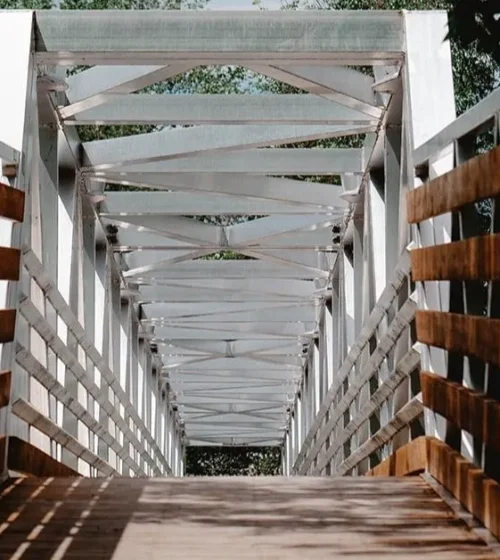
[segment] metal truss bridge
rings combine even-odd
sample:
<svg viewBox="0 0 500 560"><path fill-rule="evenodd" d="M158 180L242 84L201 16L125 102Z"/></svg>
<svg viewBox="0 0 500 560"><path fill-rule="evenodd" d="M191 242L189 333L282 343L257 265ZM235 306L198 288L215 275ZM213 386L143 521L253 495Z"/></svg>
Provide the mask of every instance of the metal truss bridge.
<svg viewBox="0 0 500 560"><path fill-rule="evenodd" d="M0 557L5 558L159 558L178 552L193 558L364 558L368 557L493 558L500 548L500 294L500 234L496 198L500 193L500 90L456 119L446 12L371 12L49 11L0 11L0 66L5 82L0 93L0 475ZM186 446L281 446L283 478L271 479L184 479ZM155 85L213 65L244 67L249 86L257 75L292 86L290 94L233 94L163 93ZM488 226L478 227L476 203L487 209ZM477 149L476 137L488 131L489 146Z"/></svg>

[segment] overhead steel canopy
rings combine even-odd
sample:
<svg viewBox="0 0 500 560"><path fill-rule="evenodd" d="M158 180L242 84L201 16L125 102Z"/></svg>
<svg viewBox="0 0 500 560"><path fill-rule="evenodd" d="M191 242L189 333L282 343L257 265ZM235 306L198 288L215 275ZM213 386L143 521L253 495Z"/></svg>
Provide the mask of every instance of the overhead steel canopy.
<svg viewBox="0 0 500 560"><path fill-rule="evenodd" d="M188 445L279 445L283 441L288 419L327 300L331 297L330 280L342 232L366 170L376 134L385 115L387 96L377 93L373 76L345 67L377 65L377 76L393 75L404 51L402 16L399 12L154 12L118 11L45 11L36 13L36 60L42 64L95 66L69 78L64 104L57 108L61 123L74 135L74 124L156 124L165 128L155 132L83 143L80 170L123 272L122 298L130 298L139 309L145 334L157 348L159 369L184 425ZM206 64L238 64L306 91L306 95L162 95L136 92L160 81ZM289 148L293 143L367 134L366 149ZM105 182L143 188L142 192L104 192ZM306 181L307 176L339 175L337 184ZM214 253L236 253L240 260L206 259ZM171 129L169 125L197 125Z"/></svg>

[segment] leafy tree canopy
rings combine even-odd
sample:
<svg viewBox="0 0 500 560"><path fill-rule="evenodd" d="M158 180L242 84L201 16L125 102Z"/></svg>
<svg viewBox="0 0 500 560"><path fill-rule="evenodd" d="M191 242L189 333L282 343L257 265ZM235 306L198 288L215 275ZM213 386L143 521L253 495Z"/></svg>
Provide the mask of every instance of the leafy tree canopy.
<svg viewBox="0 0 500 560"><path fill-rule="evenodd" d="M252 476L261 475L268 476L280 474L281 452L279 448L273 447L188 447L186 451L186 476Z"/></svg>

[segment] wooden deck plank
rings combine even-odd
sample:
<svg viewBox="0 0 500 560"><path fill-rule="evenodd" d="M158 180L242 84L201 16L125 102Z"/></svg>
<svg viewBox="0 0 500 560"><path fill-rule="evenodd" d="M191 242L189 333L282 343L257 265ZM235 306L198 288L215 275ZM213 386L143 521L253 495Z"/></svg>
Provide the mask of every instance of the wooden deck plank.
<svg viewBox="0 0 500 560"><path fill-rule="evenodd" d="M15 329L16 315L16 310L10 309L0 309L0 343L8 343L14 340Z"/></svg>
<svg viewBox="0 0 500 560"><path fill-rule="evenodd" d="M444 213L457 210L467 204L500 194L500 146L491 151L470 160L453 170L409 192L407 196L407 214L409 224L418 223Z"/></svg>
<svg viewBox="0 0 500 560"><path fill-rule="evenodd" d="M19 222L22 222L24 218L24 212L25 196L24 192L4 184L0 182L0 217Z"/></svg>
<svg viewBox="0 0 500 560"><path fill-rule="evenodd" d="M500 366L500 320L485 317L434 311L427 311L419 310L416 314L416 323L417 339L422 343L467 355L472 355L484 361Z"/></svg>
<svg viewBox="0 0 500 560"><path fill-rule="evenodd" d="M490 399L484 394L472 390L435 374L427 372L421 372L420 376L422 392L423 404L446 418L460 429L465 430L493 449L500 451L500 402Z"/></svg>
<svg viewBox="0 0 500 560"><path fill-rule="evenodd" d="M495 234L471 238L464 240L418 249L411 250L412 276L413 281L465 280L500 280L500 234Z"/></svg>
<svg viewBox="0 0 500 560"><path fill-rule="evenodd" d="M424 471L426 467L426 438L423 436L416 439L396 450L393 454L378 465L366 473L365 476L380 477L385 477L394 476L398 477L415 475Z"/></svg>
<svg viewBox="0 0 500 560"><path fill-rule="evenodd" d="M4 495L0 499L0 525L3 529L0 541L0 557L8 559L25 550L26 557L35 558L150 560L183 557L191 560L278 559L282 560L390 558L394 560L420 560L423 555L429 560L484 560L493 558L491 551L451 510L420 477L394 478L268 477L220 477L175 479L114 478L110 479L26 478L16 485L11 479L3 489Z"/></svg>

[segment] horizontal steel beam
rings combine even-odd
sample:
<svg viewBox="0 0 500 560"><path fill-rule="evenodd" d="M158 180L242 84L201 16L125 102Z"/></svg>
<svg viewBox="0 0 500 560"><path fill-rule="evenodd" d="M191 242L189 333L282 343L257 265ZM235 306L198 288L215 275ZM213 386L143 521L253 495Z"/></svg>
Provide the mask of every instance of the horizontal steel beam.
<svg viewBox="0 0 500 560"><path fill-rule="evenodd" d="M329 207L307 206L273 201L248 198L242 198L217 194L200 194L195 195L185 192L149 192L146 197L143 192L107 192L105 201L101 203L99 212L102 217L109 217L119 214L135 215L139 214L169 216L174 215L211 215L243 215L292 214L317 213L322 209L328 211Z"/></svg>
<svg viewBox="0 0 500 560"><path fill-rule="evenodd" d="M206 155L272 146L360 134L373 131L376 127L360 125L238 125L229 127L224 125L205 125L197 127L166 129L162 131L82 143L84 169L90 171L117 170L121 172L134 170L133 165L154 163L182 158L187 159L188 171L198 171L192 166L196 163L189 160L194 156ZM175 165L170 170L167 164L164 169L161 167L150 169L150 171L160 170L175 171Z"/></svg>
<svg viewBox="0 0 500 560"><path fill-rule="evenodd" d="M232 153L230 157L217 158L220 164L219 169L228 169L227 161L240 157L245 166L252 175L237 172L161 173L123 171L123 174L104 172L98 175L90 174L93 178L110 183L141 186L189 193L196 192L225 194L232 197L258 199L264 201L270 200L311 207L321 206L332 210L347 207L346 201L341 197L343 190L342 186L304 181L254 175L257 171L267 169L263 160L268 159L271 165L279 165L286 174L303 174L306 168L315 168L315 175L348 173L363 167L361 150L283 150L273 154L277 150L267 149L252 152ZM310 152L304 159L323 159L323 164L301 161L306 151ZM181 165L188 171L187 157ZM155 167L168 163L180 164L181 160L174 162L165 162ZM196 165L195 158L190 158L192 167ZM251 172L252 163L256 164Z"/></svg>
<svg viewBox="0 0 500 560"><path fill-rule="evenodd" d="M40 63L69 65L82 64L168 64L174 61L188 61L200 64L222 64L250 62L270 64L274 62L321 61L365 65L380 62L386 64L401 59L404 48L402 12L378 11L365 11L242 12L237 15L230 12L206 12L202 14L186 11L101 11L100 10L35 11L36 32L35 39L36 58Z"/></svg>
<svg viewBox="0 0 500 560"><path fill-rule="evenodd" d="M100 106L79 112L65 120L66 124L108 125L127 124L186 125L219 124L313 124L334 125L338 124L359 125L377 125L378 119L335 102L326 100L310 95L206 95L200 94L186 95L140 94L115 97ZM66 113L63 108L60 112L63 117Z"/></svg>

